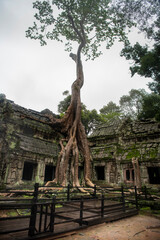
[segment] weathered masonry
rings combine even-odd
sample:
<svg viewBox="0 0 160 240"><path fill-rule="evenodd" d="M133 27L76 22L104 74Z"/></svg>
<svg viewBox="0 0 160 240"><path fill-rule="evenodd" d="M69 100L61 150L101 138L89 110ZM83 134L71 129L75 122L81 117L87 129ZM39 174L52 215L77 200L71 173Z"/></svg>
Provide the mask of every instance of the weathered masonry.
<svg viewBox="0 0 160 240"><path fill-rule="evenodd" d="M0 181L0 185L17 186L22 184L25 185L32 184L36 182L43 183L54 179L55 169L59 151L60 151L59 145L57 140L58 134L47 122L46 114L54 114L48 110L38 112L26 109L5 98L2 93L0 96ZM160 123L153 121L132 121L128 119L126 120L118 121L103 125L97 127L93 133L89 138L92 156L92 175L93 181L101 181L106 184L113 185L119 185L123 183L132 185L135 184L135 171L132 162L133 158L138 160L140 171L140 180L142 185L160 184ZM80 177L82 178L83 163L81 161L79 168Z"/></svg>
<svg viewBox="0 0 160 240"><path fill-rule="evenodd" d="M54 178L55 169L59 148L56 139L57 134L50 126L46 124L41 122L42 121L48 122L46 117L44 113L40 113L32 110L28 110L15 104L11 101L6 99L4 95L1 95L0 102L0 178L1 184L8 185L31 184L35 182L43 183Z"/></svg>
<svg viewBox="0 0 160 240"><path fill-rule="evenodd" d="M113 184L119 184L123 183L130 184L134 184L135 177L135 173L132 162L132 159L136 159L138 161L140 170L140 177L141 185L156 184L160 184L160 123L153 121L155 120L141 121L132 121L129 119L124 120L115 121L111 123L98 126L91 136L89 138L93 160L93 178L96 180L102 180L106 183Z"/></svg>

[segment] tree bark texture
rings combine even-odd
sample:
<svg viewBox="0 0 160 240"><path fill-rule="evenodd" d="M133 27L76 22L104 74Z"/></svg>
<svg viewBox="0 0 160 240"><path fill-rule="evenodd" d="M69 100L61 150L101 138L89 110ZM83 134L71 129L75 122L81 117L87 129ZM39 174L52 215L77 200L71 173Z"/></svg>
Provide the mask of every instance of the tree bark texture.
<svg viewBox="0 0 160 240"><path fill-rule="evenodd" d="M56 169L55 178L52 182L57 183L65 187L69 182L73 183L73 186L80 186L78 175L79 158L80 153L84 161L84 179L87 186L95 186L91 181L91 158L90 151L87 138L84 127L81 121L81 104L80 91L83 85L84 80L82 63L81 60L81 51L84 45L85 44L81 43L78 48L77 55L71 53L70 56L76 63L76 80L73 82L72 87L71 103L62 119L57 119L50 117L51 122L53 127L56 127L56 130L63 134L64 138L60 140L61 151L60 151L57 163ZM46 185L50 185L49 181Z"/></svg>

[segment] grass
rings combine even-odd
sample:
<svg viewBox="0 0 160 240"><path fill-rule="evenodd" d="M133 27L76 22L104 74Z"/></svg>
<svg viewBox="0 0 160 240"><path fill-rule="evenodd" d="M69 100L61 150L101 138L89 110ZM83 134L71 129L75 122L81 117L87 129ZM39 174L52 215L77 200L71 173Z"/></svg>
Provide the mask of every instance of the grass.
<svg viewBox="0 0 160 240"><path fill-rule="evenodd" d="M160 210L154 210L149 207L142 207L141 209L140 207L139 213L142 215L152 216L160 219Z"/></svg>

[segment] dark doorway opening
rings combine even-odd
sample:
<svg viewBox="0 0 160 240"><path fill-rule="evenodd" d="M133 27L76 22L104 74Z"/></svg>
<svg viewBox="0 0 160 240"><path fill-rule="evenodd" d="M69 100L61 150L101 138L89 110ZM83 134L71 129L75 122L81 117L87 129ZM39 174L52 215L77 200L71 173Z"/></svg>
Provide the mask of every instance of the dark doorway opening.
<svg viewBox="0 0 160 240"><path fill-rule="evenodd" d="M52 181L55 177L55 166L50 165L46 165L45 170L45 175L44 180L45 182L50 181Z"/></svg>
<svg viewBox="0 0 160 240"><path fill-rule="evenodd" d="M127 182L134 182L134 169L125 169L124 172L124 181Z"/></svg>
<svg viewBox="0 0 160 240"><path fill-rule="evenodd" d="M134 181L134 169L132 169L132 181Z"/></svg>
<svg viewBox="0 0 160 240"><path fill-rule="evenodd" d="M96 176L97 174L97 180L105 180L105 167L103 166L95 166Z"/></svg>
<svg viewBox="0 0 160 240"><path fill-rule="evenodd" d="M129 181L130 181L130 170L126 170L126 180Z"/></svg>
<svg viewBox="0 0 160 240"><path fill-rule="evenodd" d="M148 167L149 182L151 184L160 184L160 167Z"/></svg>
<svg viewBox="0 0 160 240"><path fill-rule="evenodd" d="M23 174L22 179L23 180L31 180L29 181L34 180L36 171L37 164L36 164L29 162L24 162Z"/></svg>

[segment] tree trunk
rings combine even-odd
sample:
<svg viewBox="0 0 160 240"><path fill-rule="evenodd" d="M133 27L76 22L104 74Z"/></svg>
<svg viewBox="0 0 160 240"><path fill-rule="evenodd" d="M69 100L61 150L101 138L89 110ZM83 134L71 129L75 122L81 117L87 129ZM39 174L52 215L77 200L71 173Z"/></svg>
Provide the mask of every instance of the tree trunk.
<svg viewBox="0 0 160 240"><path fill-rule="evenodd" d="M80 89L82 88L84 80L82 64L81 59L81 51L84 45L85 44L81 43L78 48L77 55L71 53L70 56L76 63L77 71L77 79L73 82L72 87L72 91L71 102L63 118L64 119L58 119L50 118L53 127L56 127L57 130L62 133L65 138L60 140L61 151L58 158L56 169L55 179L52 182L58 183L63 186L67 185L69 181L73 183L73 186L80 186L78 177L79 155L80 153L83 158L84 162L84 178L86 185L94 187L94 185L91 181L91 157L85 130L82 124L81 119L81 106ZM51 184L48 181L46 185ZM70 179L70 173L72 176Z"/></svg>

